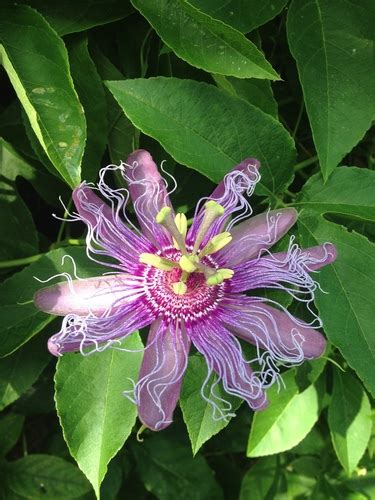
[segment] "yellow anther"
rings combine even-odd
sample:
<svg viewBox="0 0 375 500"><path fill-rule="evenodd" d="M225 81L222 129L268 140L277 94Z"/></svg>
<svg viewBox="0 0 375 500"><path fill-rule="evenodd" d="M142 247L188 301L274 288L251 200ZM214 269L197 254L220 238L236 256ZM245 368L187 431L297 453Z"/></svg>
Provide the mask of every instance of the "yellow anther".
<svg viewBox="0 0 375 500"><path fill-rule="evenodd" d="M188 273L192 273L192 272L196 271L197 267L196 265L197 261L197 258L193 256L187 256L183 255L180 259L179 261L179 265L182 270Z"/></svg>
<svg viewBox="0 0 375 500"><path fill-rule="evenodd" d="M175 222L178 230L184 240L185 240L187 231L187 219L184 213L178 213L175 217ZM174 248L179 249L179 246L174 237L173 240Z"/></svg>
<svg viewBox="0 0 375 500"><path fill-rule="evenodd" d="M215 236L210 240L199 254L200 258L207 255L212 254L218 251L224 247L232 240L232 235L228 232L223 232Z"/></svg>
<svg viewBox="0 0 375 500"><path fill-rule="evenodd" d="M216 217L220 216L224 214L224 207L220 205L220 204L213 200L210 200L205 203L205 207L207 211L213 212L216 216Z"/></svg>
<svg viewBox="0 0 375 500"><path fill-rule="evenodd" d="M181 282L176 282L172 284L172 288L175 294L179 295L183 295L186 293L187 289L187 285L183 282L179 281Z"/></svg>
<svg viewBox="0 0 375 500"><path fill-rule="evenodd" d="M200 245L202 242L207 232L213 223L216 219L224 214L224 208L214 200L210 200L205 203L205 210L201 224L197 233L193 249L193 253L197 253Z"/></svg>
<svg viewBox="0 0 375 500"><path fill-rule="evenodd" d="M178 264L177 263L153 254L149 253L142 253L139 257L139 261L142 263L150 265L158 269L166 271L169 271L178 266Z"/></svg>
<svg viewBox="0 0 375 500"><path fill-rule="evenodd" d="M224 280L232 278L234 274L234 270L228 269L223 268L216 271L216 273L208 277L206 280L207 285L212 286L221 284Z"/></svg>
<svg viewBox="0 0 375 500"><path fill-rule="evenodd" d="M156 221L158 224L162 224L167 218L171 213L171 208L167 206L164 206L158 213L156 216Z"/></svg>

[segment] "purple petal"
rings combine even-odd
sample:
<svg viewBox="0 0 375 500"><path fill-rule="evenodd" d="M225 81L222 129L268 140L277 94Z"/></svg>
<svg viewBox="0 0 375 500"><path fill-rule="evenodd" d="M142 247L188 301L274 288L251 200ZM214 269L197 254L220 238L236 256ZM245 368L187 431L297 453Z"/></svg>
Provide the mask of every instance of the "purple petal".
<svg viewBox="0 0 375 500"><path fill-rule="evenodd" d="M305 291L311 294L316 290L316 283L309 274L334 261L336 257L336 251L335 246L329 243L307 249L302 250L295 244L290 245L288 252L272 253L236 266L231 266L235 274L228 285L231 292L242 292L248 290L263 288L275 288L291 292L294 297L298 298L297 294L293 294L293 289L297 288Z"/></svg>
<svg viewBox="0 0 375 500"><path fill-rule="evenodd" d="M267 404L266 396L263 390L261 381L257 375L253 373L249 365L245 360L242 353L241 347L237 339L218 321L210 322L195 324L191 332L191 338L194 345L197 349L205 358L209 372L209 376L214 370L222 382L226 393L245 399L252 409L259 410L265 408ZM215 394L211 388L209 397L204 396L208 402L217 410L221 413L215 401ZM201 393L204 394L204 386Z"/></svg>
<svg viewBox="0 0 375 500"><path fill-rule="evenodd" d="M230 230L232 225L251 213L251 208L247 200L245 195L250 196L254 190L256 184L260 178L258 171L260 164L258 160L250 158L244 160L230 171L219 184L213 192L210 197L201 199L198 203L193 223L188 233L187 240L190 242L194 242L204 214L204 205L207 200L214 200L225 208L224 214L215 221L202 242L201 248L215 235L223 230L226 225L229 216L233 214L233 218L226 230Z"/></svg>
<svg viewBox="0 0 375 500"><path fill-rule="evenodd" d="M50 338L48 344L48 348L53 355L60 356L65 352L80 351L85 354L87 348L89 352L96 351L101 351L109 347L117 344L119 339L123 338L135 331L148 325L155 319L154 315L144 305L144 301L138 299L120 306L112 308L100 317L93 316L91 312L86 316L79 316L75 314L68 314L63 320L61 330Z"/></svg>
<svg viewBox="0 0 375 500"><path fill-rule="evenodd" d="M299 319L265 304L260 300L242 296L235 308L231 303L227 306L223 315L224 324L229 330L241 338L268 352L274 361L290 364L302 362L305 358L310 359L319 357L325 350L326 342L322 334Z"/></svg>
<svg viewBox="0 0 375 500"><path fill-rule="evenodd" d="M108 188L106 194L108 201L112 203L112 208L99 198L89 186L82 184L73 191L73 199L79 215L83 222L87 224L89 230L87 238L88 253L91 255L103 255L113 257L121 264L112 266L132 272L138 267L139 263L138 259L139 253L151 251L152 245L143 238L138 236L123 223L119 215L125 200L114 191L113 192Z"/></svg>
<svg viewBox="0 0 375 500"><path fill-rule="evenodd" d="M158 320L151 325L146 348L141 366L138 383L136 389L139 417L143 424L152 430L159 431L171 424L173 417L173 413L179 397L182 380L187 364L190 341L186 333L175 326L166 326Z"/></svg>
<svg viewBox="0 0 375 500"><path fill-rule="evenodd" d="M75 314L81 316L85 316L91 313L92 315L97 316L101 315L108 310L130 302L138 298L143 291L138 281L129 274L121 273L115 275L101 276L93 278L71 281L58 284L38 290L34 296L34 303L36 307L45 312L51 314L64 316L68 314Z"/></svg>
<svg viewBox="0 0 375 500"><path fill-rule="evenodd" d="M171 206L166 186L166 182L160 174L151 154L144 150L136 150L129 156L125 165L124 176L129 186L130 193L142 232L157 246L171 244L171 238L162 226L156 223L156 216L163 206Z"/></svg>
<svg viewBox="0 0 375 500"><path fill-rule="evenodd" d="M315 271L327 265L332 263L337 257L337 251L335 245L329 243L325 243L325 244L308 248L302 250L301 254L306 263L306 268L310 271ZM273 258L283 261L288 257L286 252L273 253Z"/></svg>
<svg viewBox="0 0 375 500"><path fill-rule="evenodd" d="M233 227L231 231L232 237L231 243L218 252L217 257L224 266L236 265L256 257L264 250L268 249L280 239L292 227L296 220L298 215L297 211L293 208L287 208L267 212L253 217Z"/></svg>

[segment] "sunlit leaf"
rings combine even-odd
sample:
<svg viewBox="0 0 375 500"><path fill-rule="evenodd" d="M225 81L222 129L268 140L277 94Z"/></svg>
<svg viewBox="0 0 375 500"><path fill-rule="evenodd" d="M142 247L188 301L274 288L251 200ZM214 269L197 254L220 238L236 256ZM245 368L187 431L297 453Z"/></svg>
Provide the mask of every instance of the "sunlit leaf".
<svg viewBox="0 0 375 500"><path fill-rule="evenodd" d="M72 455L93 486L98 497L100 485L104 478L109 461L114 457L129 436L135 422L137 413L136 406L123 395L123 391L131 389L133 383L137 378L142 356L141 352L130 352L114 349L109 349L83 357L80 353L66 354L59 360L55 380L55 396L57 409L66 442ZM134 333L120 344L122 348L137 351L142 350L142 343L138 334ZM74 411L72 411L72 401L74 401Z"/></svg>
<svg viewBox="0 0 375 500"><path fill-rule="evenodd" d="M347 373L342 373L336 369L334 376L334 381L332 399L328 412L328 420L333 444L337 455L348 476L354 470L365 451L370 438L372 426L370 402L360 383L353 377Z"/></svg>
<svg viewBox="0 0 375 500"><path fill-rule="evenodd" d="M41 15L30 7L17 5L10 7L0 7L0 47L2 63L30 121L31 126L48 158L67 183L73 188L80 180L80 166L86 138L86 130L84 114L71 80L65 46L61 40Z"/></svg>

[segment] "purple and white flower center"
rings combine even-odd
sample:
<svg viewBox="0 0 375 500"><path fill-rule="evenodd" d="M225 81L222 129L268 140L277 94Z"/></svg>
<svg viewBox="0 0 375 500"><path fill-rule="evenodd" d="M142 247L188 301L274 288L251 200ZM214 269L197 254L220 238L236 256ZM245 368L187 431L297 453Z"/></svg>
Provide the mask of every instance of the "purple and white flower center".
<svg viewBox="0 0 375 500"><path fill-rule="evenodd" d="M200 272L191 272L184 276L184 271L177 265L182 256L182 252L173 247L167 247L157 253L157 255L168 260L176 263L177 266L168 271L160 269L151 265L145 265L142 274L145 280L145 292L149 307L155 313L162 316L168 321L172 321L181 318L188 324L200 319L209 314L217 307L224 295L226 286L225 282L215 286L208 285L204 273ZM207 256L200 260L204 267L212 269L214 273L219 267L212 256ZM186 289L183 294L179 294L174 291L174 284L180 282L183 278Z"/></svg>

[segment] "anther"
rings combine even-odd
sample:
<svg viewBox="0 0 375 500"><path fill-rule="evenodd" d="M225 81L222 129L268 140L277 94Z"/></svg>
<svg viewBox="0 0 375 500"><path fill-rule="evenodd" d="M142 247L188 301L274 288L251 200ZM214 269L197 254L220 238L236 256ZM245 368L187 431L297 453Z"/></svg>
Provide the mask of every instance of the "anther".
<svg viewBox="0 0 375 500"><path fill-rule="evenodd" d="M216 271L216 273L208 277L206 281L207 285L212 286L221 284L223 281L232 278L234 274L234 271L230 269L223 268Z"/></svg>
<svg viewBox="0 0 375 500"><path fill-rule="evenodd" d="M184 240L186 239L187 229L187 219L184 213L177 213L175 217L175 222L178 230ZM179 248L178 244L174 238L173 239L173 243L176 249L180 249Z"/></svg>
<svg viewBox="0 0 375 500"><path fill-rule="evenodd" d="M179 295L183 295L186 293L187 289L187 285L183 282L179 281L172 284L172 288L175 294Z"/></svg>
<svg viewBox="0 0 375 500"><path fill-rule="evenodd" d="M139 261L142 263L150 265L158 269L166 271L170 271L174 268L178 266L179 265L175 262L150 253L142 253L139 257Z"/></svg>
<svg viewBox="0 0 375 500"><path fill-rule="evenodd" d="M197 253L199 247L202 242L207 231L215 220L220 217L224 214L224 208L214 200L210 200L205 203L205 210L204 215L195 240L193 251L193 253Z"/></svg>
<svg viewBox="0 0 375 500"><path fill-rule="evenodd" d="M212 254L218 251L228 244L232 239L232 235L228 232L222 232L215 236L210 240L199 254L199 258Z"/></svg>
<svg viewBox="0 0 375 500"><path fill-rule="evenodd" d="M188 255L185 243L185 239L180 232L175 220L172 215L172 210L169 206L165 206L160 210L156 216L156 222L164 227L170 234L173 238L178 248L184 255Z"/></svg>
<svg viewBox="0 0 375 500"><path fill-rule="evenodd" d="M179 261L179 265L182 270L188 273L191 273L197 270L197 265L199 262L198 258L195 256L187 256L183 255L180 259Z"/></svg>

